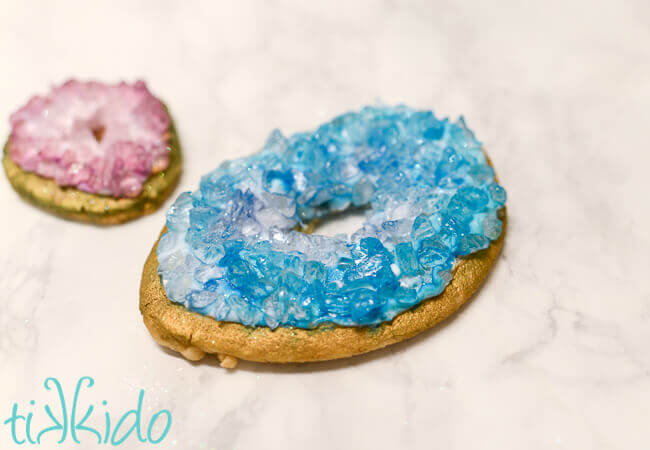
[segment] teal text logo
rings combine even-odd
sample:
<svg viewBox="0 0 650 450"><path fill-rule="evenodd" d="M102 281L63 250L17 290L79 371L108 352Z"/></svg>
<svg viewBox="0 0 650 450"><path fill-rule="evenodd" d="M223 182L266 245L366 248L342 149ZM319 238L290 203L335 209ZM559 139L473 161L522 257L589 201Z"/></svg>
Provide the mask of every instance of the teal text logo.
<svg viewBox="0 0 650 450"><path fill-rule="evenodd" d="M155 444L162 442L170 431L172 420L171 411L164 409L154 412L145 424L142 415L145 391L140 389L135 407L115 417L108 410L108 402L104 399L99 407L83 401L83 391L93 388L95 382L93 378L84 376L77 381L72 397L66 398L61 383L54 377L47 378L44 382L44 388L55 396L55 400L39 408L34 400L29 401L29 405L24 407L14 402L8 418L2 423L9 428L11 438L15 444L27 444L38 445L44 442L63 444L66 440L78 443L119 446L127 440ZM102 422L102 426L92 425L98 422ZM34 425L38 420L39 426ZM45 426L40 425L45 422Z"/></svg>

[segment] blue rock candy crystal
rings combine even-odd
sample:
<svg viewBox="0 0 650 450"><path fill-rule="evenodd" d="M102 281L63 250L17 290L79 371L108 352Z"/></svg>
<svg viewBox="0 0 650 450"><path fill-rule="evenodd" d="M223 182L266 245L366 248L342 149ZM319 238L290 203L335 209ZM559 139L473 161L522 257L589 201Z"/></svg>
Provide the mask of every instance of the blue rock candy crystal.
<svg viewBox="0 0 650 450"><path fill-rule="evenodd" d="M429 297L439 294L449 282L455 258L486 248L501 232L502 225L496 214L506 201L505 189L498 185L477 140L461 118L455 123L435 118L432 112L414 110L405 106L379 107L344 114L310 132L286 137L277 130L272 132L261 152L248 157L226 162L201 179L199 191L181 194L167 213L167 231L158 245L159 272L168 297L194 311L222 320L253 326L289 326L312 328L326 322L347 326L380 324ZM356 206L369 206L363 226L349 238L308 235L295 230L296 226Z"/></svg>

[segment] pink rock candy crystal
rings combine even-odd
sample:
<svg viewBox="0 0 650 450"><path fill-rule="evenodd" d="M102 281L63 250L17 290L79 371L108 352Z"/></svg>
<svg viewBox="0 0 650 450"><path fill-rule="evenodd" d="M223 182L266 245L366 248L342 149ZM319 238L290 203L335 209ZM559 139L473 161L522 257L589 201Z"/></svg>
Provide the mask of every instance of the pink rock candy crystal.
<svg viewBox="0 0 650 450"><path fill-rule="evenodd" d="M72 80L53 88L47 96L36 96L11 116L10 156L22 169L56 181L61 186L71 186L86 192L117 197L134 197L140 194L145 180L152 174L164 170L169 164L169 150L167 141L170 118L161 102L153 96L142 81L109 85L97 82L83 82Z"/></svg>

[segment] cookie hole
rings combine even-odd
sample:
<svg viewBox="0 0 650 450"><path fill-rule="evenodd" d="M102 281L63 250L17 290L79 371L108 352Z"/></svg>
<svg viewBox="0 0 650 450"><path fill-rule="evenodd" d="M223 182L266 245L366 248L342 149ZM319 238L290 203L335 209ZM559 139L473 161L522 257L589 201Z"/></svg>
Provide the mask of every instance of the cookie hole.
<svg viewBox="0 0 650 450"><path fill-rule="evenodd" d="M97 142L101 142L104 136L105 132L105 127L100 125L100 126L95 127L91 130L94 137Z"/></svg>
<svg viewBox="0 0 650 450"><path fill-rule="evenodd" d="M339 213L336 213L321 219L305 232L332 237L341 233L349 235L360 229L365 220L365 214L369 207L359 207L345 210Z"/></svg>

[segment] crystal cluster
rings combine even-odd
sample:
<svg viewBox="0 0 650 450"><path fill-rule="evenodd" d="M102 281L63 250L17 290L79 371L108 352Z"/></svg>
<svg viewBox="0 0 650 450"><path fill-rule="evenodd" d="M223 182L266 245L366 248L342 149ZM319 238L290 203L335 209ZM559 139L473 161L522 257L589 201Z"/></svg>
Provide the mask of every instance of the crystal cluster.
<svg viewBox="0 0 650 450"><path fill-rule="evenodd" d="M36 96L11 116L10 157L23 169L54 180L61 186L71 186L90 193L123 197L133 197L140 194L144 182L151 174L165 169L169 162L168 148L166 143L170 120L163 104L150 93L144 82L139 81L133 84L121 83L115 85L71 80L62 85L53 88L47 96Z"/></svg>
<svg viewBox="0 0 650 450"><path fill-rule="evenodd" d="M158 246L159 273L168 297L194 311L222 320L253 326L312 328L327 322L347 326L380 324L425 299L439 294L449 282L455 259L487 247L502 231L497 212L507 199L504 189L498 185L477 140L461 118L455 123L435 117L431 111L417 111L405 106L389 107L380 106L342 115L312 131L286 137L278 130L272 132L261 152L248 157L227 162L202 178L198 191L182 193L167 213L167 229ZM303 234L295 228L314 220L352 207L367 207L364 225L352 235L323 236Z"/></svg>

